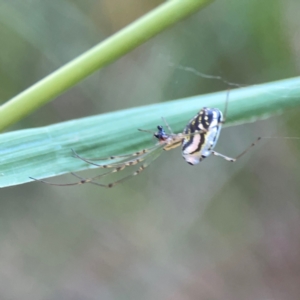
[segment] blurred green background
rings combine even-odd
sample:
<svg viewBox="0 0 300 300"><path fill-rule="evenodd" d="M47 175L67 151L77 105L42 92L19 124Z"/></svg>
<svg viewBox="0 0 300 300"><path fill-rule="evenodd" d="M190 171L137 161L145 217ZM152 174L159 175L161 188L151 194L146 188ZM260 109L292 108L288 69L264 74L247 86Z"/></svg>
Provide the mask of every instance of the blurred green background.
<svg viewBox="0 0 300 300"><path fill-rule="evenodd" d="M132 299L186 299L190 300L299 299L300 289L300 201L300 142L276 139L264 141L234 165L213 156L194 168L184 162L178 149L165 153L142 174L111 189L104 189L91 185L61 188L35 183L2 189L0 206L0 299L85 299L89 300ZM223 77L227 81L249 85L298 76L300 65L300 2L296 0L218 0L198 13L159 35L111 65L93 75L49 104L15 125L13 129L36 127L90 115L228 89L227 85L219 80L205 78L201 73ZM4 102L75 57L163 2L156 0L42 0L0 0L0 101ZM223 129L216 150L234 157L258 136L299 136L299 109L268 120Z"/></svg>

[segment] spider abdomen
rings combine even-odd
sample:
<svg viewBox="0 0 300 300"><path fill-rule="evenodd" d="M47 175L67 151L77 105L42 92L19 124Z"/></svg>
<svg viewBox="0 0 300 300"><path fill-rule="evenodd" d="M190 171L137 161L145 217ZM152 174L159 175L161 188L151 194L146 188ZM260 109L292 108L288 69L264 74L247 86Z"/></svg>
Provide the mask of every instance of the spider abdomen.
<svg viewBox="0 0 300 300"><path fill-rule="evenodd" d="M190 120L183 132L184 135L188 135L182 140L182 156L188 163L192 165L197 164L202 160L210 155L217 142L220 133L223 120L222 112L218 109L214 108L207 108L203 107L197 115Z"/></svg>

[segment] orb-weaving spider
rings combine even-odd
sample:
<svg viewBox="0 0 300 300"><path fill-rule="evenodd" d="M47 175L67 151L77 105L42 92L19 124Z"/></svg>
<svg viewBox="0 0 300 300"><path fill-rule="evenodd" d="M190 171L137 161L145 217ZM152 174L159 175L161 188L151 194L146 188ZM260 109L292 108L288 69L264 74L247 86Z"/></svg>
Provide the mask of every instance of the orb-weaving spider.
<svg viewBox="0 0 300 300"><path fill-rule="evenodd" d="M52 185L59 186L73 186L87 183L91 183L102 187L106 187L110 188L134 176L139 174L148 167L150 163L154 161L161 154L163 150L167 151L182 145L182 156L189 164L194 165L198 163L211 154L219 156L228 161L234 162L241 157L262 138L257 138L254 142L241 153L233 158L224 155L213 150L217 142L221 130L221 126L225 123L228 103L228 94L227 94L224 117L219 109L215 108L210 108L204 107L189 121L182 133L175 134L163 117L163 120L170 133L166 133L162 126L157 126L158 131L154 133L147 130L137 129L140 131L151 133L158 140L155 146L148 148L129 154L117 156L111 156L106 158L90 159L85 158L79 155L73 150L73 156L87 163L98 167L99 168L109 169L109 171L99 175L89 178L83 178L75 173L70 173L80 181L65 184L53 183L31 177L31 179ZM122 171L127 167L136 165L141 163L140 167L132 173L114 182L106 184L95 182L96 179L100 179L110 174ZM106 164L98 164L93 161L101 161L103 160L119 160L119 162L114 162Z"/></svg>

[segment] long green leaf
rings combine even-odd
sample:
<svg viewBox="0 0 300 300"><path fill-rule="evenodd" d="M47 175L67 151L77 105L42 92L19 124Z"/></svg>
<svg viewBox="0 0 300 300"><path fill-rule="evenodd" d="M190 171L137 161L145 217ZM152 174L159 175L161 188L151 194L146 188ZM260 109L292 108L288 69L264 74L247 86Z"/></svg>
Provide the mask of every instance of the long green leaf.
<svg viewBox="0 0 300 300"><path fill-rule="evenodd" d="M155 130L157 125L162 123L161 116L165 117L175 132L181 132L185 125L203 106L217 107L223 110L227 92L215 93L129 109L75 120L40 128L23 130L7 133L0 135L0 146L1 167L0 186L2 187L24 183L30 181L29 176L37 178L43 178L85 169L92 168L80 160L73 158L71 152L72 148L84 157L101 157L129 153L153 145L154 142L150 134L137 131L138 128ZM227 125L252 121L264 117L268 117L275 113L298 106L300 102L300 77L243 88L231 91L229 99Z"/></svg>

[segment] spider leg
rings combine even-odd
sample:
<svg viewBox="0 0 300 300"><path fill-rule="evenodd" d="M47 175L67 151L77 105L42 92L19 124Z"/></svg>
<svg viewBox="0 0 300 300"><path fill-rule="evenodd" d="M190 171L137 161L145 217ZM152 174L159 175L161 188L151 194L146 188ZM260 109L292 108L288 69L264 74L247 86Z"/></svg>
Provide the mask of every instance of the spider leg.
<svg viewBox="0 0 300 300"><path fill-rule="evenodd" d="M83 184L91 182L97 179L106 175L121 171L124 169L125 169L126 165L124 164L122 165L114 168L114 169L107 172L103 174L98 175L90 178L83 178L78 175L75 173L71 172L72 175L80 179L82 179L81 181L63 184L49 182L49 181L42 180L31 177L29 177L30 179L51 185L56 186L71 186ZM138 162L131 164L133 165L137 163L139 163ZM98 185L100 185L99 183Z"/></svg>
<svg viewBox="0 0 300 300"><path fill-rule="evenodd" d="M64 184L54 183L47 181L39 179L37 179L33 177L28 177L31 179L35 181L44 183L49 185L58 186L72 186L82 184L81 182L76 182L68 183Z"/></svg>
<svg viewBox="0 0 300 300"><path fill-rule="evenodd" d="M104 184L98 183L94 181L87 181L87 179L82 177L77 174L73 172L69 173L71 174L77 178L80 179L80 184L88 183L103 187L108 187Z"/></svg>
<svg viewBox="0 0 300 300"><path fill-rule="evenodd" d="M168 123L164 117L162 117L162 119L168 129L170 133L174 135L174 134L171 128Z"/></svg>
<svg viewBox="0 0 300 300"><path fill-rule="evenodd" d="M221 157L226 160L230 162L234 162L236 161L249 151L252 147L256 145L256 144L263 138L259 137L249 146L241 153L234 158L229 157L215 151L212 151L212 153L213 155Z"/></svg>
<svg viewBox="0 0 300 300"><path fill-rule="evenodd" d="M151 133L152 135L155 133L149 130L139 129L137 130L139 131L149 133Z"/></svg>
<svg viewBox="0 0 300 300"><path fill-rule="evenodd" d="M72 175L82 180L76 184L81 184L88 183L96 185L102 187L110 188L116 185L117 184L122 182L132 177L141 173L150 163L148 164L142 164L135 172L124 177L119 180L116 181L108 184L103 184L93 181L94 180L93 178L89 179L86 179L77 175L78 174L72 173Z"/></svg>
<svg viewBox="0 0 300 300"><path fill-rule="evenodd" d="M148 148L129 154L121 155L117 156L113 156L102 158L85 158L81 156L73 149L72 148L73 156L73 157L78 158L88 163L101 167L101 165L95 163L92 161L103 160L109 160L120 159L124 159L142 155L151 151L157 147L157 145L154 146L149 148Z"/></svg>
<svg viewBox="0 0 300 300"><path fill-rule="evenodd" d="M214 151L212 151L212 153L213 155L221 157L228 161L233 162L234 162L244 155L245 154L261 140L264 139L284 139L299 140L300 138L298 137L275 137L269 136L271 137L266 136L264 137L258 137L251 145L247 147L244 151L234 158L229 157Z"/></svg>
<svg viewBox="0 0 300 300"><path fill-rule="evenodd" d="M126 166L127 165L122 165L124 166L118 167L103 174L98 175L90 178L83 178L78 175L75 173L71 172L72 175L82 180L80 180L80 181L62 184L49 182L49 181L42 180L31 177L28 178L35 180L33 181L36 181L41 182L47 184L55 186L72 186L79 185L87 183L92 183L92 181L101 177L117 172L122 171ZM106 186L104 185L98 184L98 185L102 186Z"/></svg>
<svg viewBox="0 0 300 300"><path fill-rule="evenodd" d="M87 163L98 167L99 168L117 168L124 165L127 166L131 166L136 164L144 160L144 156L149 153L150 153L161 146L160 145L156 145L154 146L131 154L119 156L111 156L110 158L106 158L106 160L111 159L122 158L122 160L123 161L110 164L98 164L89 159L83 157L79 155L72 149L73 151L73 156ZM138 159L134 157L139 156ZM98 160L100 159L96 159L94 160ZM127 160L125 159L128 158Z"/></svg>
<svg viewBox="0 0 300 300"><path fill-rule="evenodd" d="M79 185L87 183L90 183L95 184L99 186L106 187L111 187L127 178L129 178L138 174L154 160L154 158L150 160L148 155L152 155L156 152L155 159L161 154L163 146L164 145L158 145L151 151L147 152L139 158L122 163L107 165L107 167L114 168L105 173L89 178L83 178L78 175L75 173L70 173L74 176L81 180L76 182L68 183L64 184L54 183L48 181L37 179L32 177L28 177L30 178L36 181L37 181L51 185L56 186L70 186ZM113 173L119 172L126 168L128 166L132 166L136 164L145 160L146 159L148 159L149 163L146 163L140 166L138 170L131 174L113 183L107 185L94 182L94 180L101 178ZM105 166L101 166L99 167L103 167Z"/></svg>
<svg viewBox="0 0 300 300"><path fill-rule="evenodd" d="M136 170L132 173L118 180L111 183L106 184L102 184L94 181L94 180L106 175L116 172L120 171L122 170L119 170L115 171L115 169L110 172L96 176L92 178L86 178L86 179L81 177L75 173L71 173L71 174L81 180L77 183L80 184L88 183L103 187L110 188L130 178L139 174L147 168L154 160L158 158L162 151L161 147L157 149L161 150L154 155L144 163Z"/></svg>

